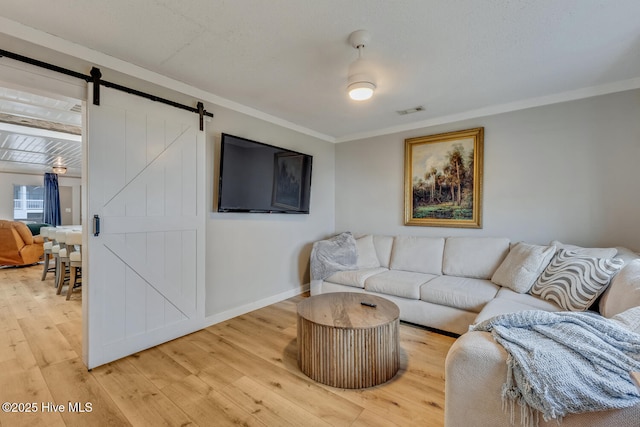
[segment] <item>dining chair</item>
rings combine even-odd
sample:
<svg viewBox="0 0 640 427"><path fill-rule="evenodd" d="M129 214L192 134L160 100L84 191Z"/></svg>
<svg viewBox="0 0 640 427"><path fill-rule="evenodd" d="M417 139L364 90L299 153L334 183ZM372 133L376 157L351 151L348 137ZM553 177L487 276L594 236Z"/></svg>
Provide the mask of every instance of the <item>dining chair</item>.
<svg viewBox="0 0 640 427"><path fill-rule="evenodd" d="M54 259L55 269L55 275L54 286L58 286L59 278L61 274L60 257L60 250L66 248L66 237L68 230L64 229L56 228L54 232L55 234L55 241L52 247L52 254ZM61 273L64 275L64 272Z"/></svg>
<svg viewBox="0 0 640 427"><path fill-rule="evenodd" d="M52 248L54 244L55 240L55 227L42 227L40 231L41 236L44 238L43 249L44 247L44 252L43 259L44 257L43 270L41 280L44 281L48 272L53 272L55 276L55 262L50 268L50 260L52 257Z"/></svg>
<svg viewBox="0 0 640 427"><path fill-rule="evenodd" d="M70 278L66 296L66 300L69 300L74 289L80 286L77 278L81 279L82 261L82 231L75 231L69 233L67 236L67 246L73 246L74 250L68 254L69 260L69 264Z"/></svg>

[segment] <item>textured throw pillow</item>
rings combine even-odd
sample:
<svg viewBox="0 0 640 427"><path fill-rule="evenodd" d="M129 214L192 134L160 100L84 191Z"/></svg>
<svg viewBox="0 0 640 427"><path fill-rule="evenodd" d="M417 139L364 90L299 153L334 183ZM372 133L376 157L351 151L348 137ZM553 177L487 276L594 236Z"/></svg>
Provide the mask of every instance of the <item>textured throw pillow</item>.
<svg viewBox="0 0 640 427"><path fill-rule="evenodd" d="M605 290L611 279L622 267L623 261L613 258L596 258L561 249L554 257L531 289L529 293L550 301L554 302L566 310L575 311L586 311L596 298Z"/></svg>
<svg viewBox="0 0 640 427"><path fill-rule="evenodd" d="M636 259L627 263L624 267L613 279L611 283L610 288L603 297L600 307L601 314L606 317L610 318L632 307L640 306L640 259Z"/></svg>
<svg viewBox="0 0 640 427"><path fill-rule="evenodd" d="M380 267L380 263L378 258L374 244L372 235L366 235L356 239L357 253L357 265L359 269L370 268L375 268Z"/></svg>
<svg viewBox="0 0 640 427"><path fill-rule="evenodd" d="M548 265L556 250L555 246L545 246L533 245L520 242L513 246L504 260L492 276L491 281L500 286L509 288L519 293L527 293L531 288L536 280Z"/></svg>
<svg viewBox="0 0 640 427"><path fill-rule="evenodd" d="M329 239L318 241L313 244L310 260L311 274L311 280L323 280L327 277L338 271L353 270L357 268L357 249L356 242L353 236L350 232L344 232Z"/></svg>

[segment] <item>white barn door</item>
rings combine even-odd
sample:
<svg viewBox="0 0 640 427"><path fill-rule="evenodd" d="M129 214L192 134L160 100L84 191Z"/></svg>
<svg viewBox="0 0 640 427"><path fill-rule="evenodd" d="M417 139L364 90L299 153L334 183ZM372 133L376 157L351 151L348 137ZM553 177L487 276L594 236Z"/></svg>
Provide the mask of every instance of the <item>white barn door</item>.
<svg viewBox="0 0 640 427"><path fill-rule="evenodd" d="M92 368L200 329L204 320L205 175L204 132L199 131L199 115L101 86L100 106L87 102L86 159L87 216L84 225L88 229L85 256L88 260L83 270L85 323L83 338L85 363ZM95 237L92 223L95 214L100 218L100 233Z"/></svg>

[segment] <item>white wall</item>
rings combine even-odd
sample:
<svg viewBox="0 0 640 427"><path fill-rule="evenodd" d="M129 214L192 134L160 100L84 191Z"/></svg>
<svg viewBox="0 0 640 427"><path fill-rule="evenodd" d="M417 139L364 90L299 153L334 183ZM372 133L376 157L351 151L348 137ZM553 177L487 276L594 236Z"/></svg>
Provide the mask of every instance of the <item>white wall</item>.
<svg viewBox="0 0 640 427"><path fill-rule="evenodd" d="M16 173L0 172L0 219L13 219L13 191L14 185L44 185L44 179L43 175L26 174ZM80 224L80 188L81 180L78 178L59 176L59 186L67 186L72 188L72 218L73 224Z"/></svg>
<svg viewBox="0 0 640 427"><path fill-rule="evenodd" d="M475 236L506 236L515 241L546 243L553 239L584 245L622 245L640 251L640 194L638 188L640 180L640 92L636 90L546 106L340 144L336 148L336 230L362 233L405 234L436 236L470 235ZM485 127L484 161L483 228L478 230L448 228L403 226L404 138L472 128Z"/></svg>

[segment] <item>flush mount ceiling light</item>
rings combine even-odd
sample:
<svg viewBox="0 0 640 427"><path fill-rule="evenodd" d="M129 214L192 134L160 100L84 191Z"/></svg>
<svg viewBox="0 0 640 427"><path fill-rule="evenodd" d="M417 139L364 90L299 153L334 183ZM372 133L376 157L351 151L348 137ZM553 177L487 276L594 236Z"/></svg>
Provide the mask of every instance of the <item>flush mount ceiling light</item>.
<svg viewBox="0 0 640 427"><path fill-rule="evenodd" d="M52 168L53 173L60 174L64 174L67 172L67 168L63 166L58 165L54 165Z"/></svg>
<svg viewBox="0 0 640 427"><path fill-rule="evenodd" d="M370 34L365 30L357 30L350 34L349 39L350 44L358 50L358 58L349 66L348 79L348 92L351 99L358 101L366 100L371 98L376 87L371 71L371 64L362 57L363 48L370 42Z"/></svg>

